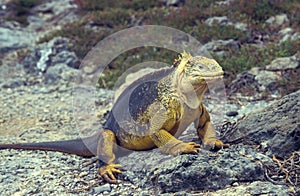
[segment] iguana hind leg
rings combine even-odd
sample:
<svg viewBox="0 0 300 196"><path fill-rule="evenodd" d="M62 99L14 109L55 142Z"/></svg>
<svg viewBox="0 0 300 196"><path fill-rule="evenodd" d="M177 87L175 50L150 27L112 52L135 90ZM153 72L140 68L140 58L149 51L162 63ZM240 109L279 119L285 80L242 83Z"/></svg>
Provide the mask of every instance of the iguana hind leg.
<svg viewBox="0 0 300 196"><path fill-rule="evenodd" d="M151 135L151 137L156 146L158 147L164 152L168 154L171 154L175 156L181 154L195 154L199 152L200 150L200 145L194 142L190 142L186 143L177 139L172 135L170 133L163 129L161 129L161 130Z"/></svg>
<svg viewBox="0 0 300 196"><path fill-rule="evenodd" d="M98 159L99 159L105 163L105 165L101 167L98 176L103 179L110 183L117 183L117 181L114 174L118 174L122 173L119 168L123 167L119 164L114 164L115 158L114 150L116 146L116 138L114 132L110 130L104 130L102 131L101 131L98 143L97 153Z"/></svg>

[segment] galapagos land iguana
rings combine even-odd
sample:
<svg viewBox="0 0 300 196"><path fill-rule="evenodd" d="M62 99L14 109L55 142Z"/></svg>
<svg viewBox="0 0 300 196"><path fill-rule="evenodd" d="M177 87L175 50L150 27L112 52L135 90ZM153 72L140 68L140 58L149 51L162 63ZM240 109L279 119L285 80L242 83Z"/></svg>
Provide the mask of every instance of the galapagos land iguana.
<svg viewBox="0 0 300 196"><path fill-rule="evenodd" d="M216 80L222 78L223 74L223 70L215 60L200 56L192 56L184 51L179 58L175 60L173 66L155 71L144 76L138 79L128 86L120 95L109 114L103 130L87 138L63 141L45 142L40 143L0 144L0 149L16 149L37 150L56 151L69 153L87 157L96 155L98 159L106 163L100 169L99 176L111 183L117 183L115 174L121 173L121 164L115 164L115 153L118 147L133 150L148 150L157 147L164 153L175 155L184 154L194 154L200 152L200 145L194 142L184 142L177 139L184 130L193 122L194 122L199 138L204 146L217 150L225 147L229 147L229 144L223 144L222 141L218 140L208 112L202 103L202 97L208 88L207 81Z"/></svg>

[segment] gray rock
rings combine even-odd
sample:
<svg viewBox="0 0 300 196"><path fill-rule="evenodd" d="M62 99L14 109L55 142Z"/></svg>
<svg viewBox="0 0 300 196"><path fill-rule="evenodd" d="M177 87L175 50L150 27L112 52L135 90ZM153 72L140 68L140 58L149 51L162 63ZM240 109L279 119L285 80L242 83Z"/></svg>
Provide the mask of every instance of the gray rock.
<svg viewBox="0 0 300 196"><path fill-rule="evenodd" d="M48 84L55 84L62 80L70 82L75 79L77 72L78 74L78 70L72 68L67 66L66 64L57 64L57 65L49 67L46 72L44 76L45 76L45 83Z"/></svg>
<svg viewBox="0 0 300 196"><path fill-rule="evenodd" d="M263 179L263 171L260 165L253 162L252 158L247 158L246 154L255 154L256 152L249 148L245 154L241 154L239 148L234 149L232 148L221 152L218 154L210 154L202 156L182 156L177 158L178 161L170 160L160 165L156 171L158 185L163 192L175 192L185 190L216 190L227 186L238 181L254 181Z"/></svg>
<svg viewBox="0 0 300 196"><path fill-rule="evenodd" d="M299 40L300 38L300 34L297 32L293 34L285 34L280 41L280 43L290 40L291 41Z"/></svg>
<svg viewBox="0 0 300 196"><path fill-rule="evenodd" d="M289 22L289 20L286 14L279 14L281 15L272 16L268 19L265 22L270 25L276 27L280 26L287 22Z"/></svg>
<svg viewBox="0 0 300 196"><path fill-rule="evenodd" d="M243 72L239 74L238 74L236 78L232 82L229 86L229 94L232 95L237 93L241 93L245 96L252 96L256 95L260 88L260 84L255 80L255 75L249 72ZM257 96L254 97L258 98Z"/></svg>
<svg viewBox="0 0 300 196"><path fill-rule="evenodd" d="M178 6L180 4L185 2L185 0L159 0L159 1L164 3L168 6Z"/></svg>
<svg viewBox="0 0 300 196"><path fill-rule="evenodd" d="M299 68L300 64L300 55L293 55L295 56L287 57L278 58L274 60L273 60L270 64L266 66L266 70L273 71L280 71L290 69L294 69Z"/></svg>
<svg viewBox="0 0 300 196"><path fill-rule="evenodd" d="M2 89L3 88L15 88L21 86L25 84L25 81L19 78L12 78L14 79L9 79L2 84L0 85Z"/></svg>
<svg viewBox="0 0 300 196"><path fill-rule="evenodd" d="M285 28L279 31L279 34L283 36L288 35L286 34L291 34L293 31L293 29L289 27L288 27L286 28Z"/></svg>
<svg viewBox="0 0 300 196"><path fill-rule="evenodd" d="M259 145L265 146L263 150L267 151L267 154L270 155L274 154L278 157L285 158L289 157L293 151L300 150L300 121L299 117L300 105L300 91L290 94L262 109L254 111L239 122L235 131L230 135L226 135L226 140L230 142L243 142L244 144Z"/></svg>
<svg viewBox="0 0 300 196"><path fill-rule="evenodd" d="M19 49L24 48L31 46L35 43L36 39L36 37L35 33L27 31L23 29L16 28L0 27L0 53L5 53Z"/></svg>
<svg viewBox="0 0 300 196"><path fill-rule="evenodd" d="M27 73L33 73L35 74L39 72L41 73L46 72L46 71L49 67L54 66L58 64L65 64L70 67L75 67L79 63L77 58L74 52L70 51L69 50L68 48L69 40L66 38L57 37L48 42L40 44L34 48L32 52L28 55L25 58L22 62L23 65Z"/></svg>
<svg viewBox="0 0 300 196"><path fill-rule="evenodd" d="M228 39L230 40L214 40L205 44L201 47L198 50L199 54L206 53L206 51L212 52L221 56L223 56L225 53L224 48L231 48L238 49L239 47L238 42L232 39Z"/></svg>
<svg viewBox="0 0 300 196"><path fill-rule="evenodd" d="M214 193L207 194L211 196L216 196L220 195L224 196L241 195L259 195L264 194L272 196L279 195L289 195L289 187L282 185L275 185L269 182L268 182L256 181L258 182L253 182L249 184L245 185L240 185L236 187L232 187L221 190L219 190Z"/></svg>
<svg viewBox="0 0 300 196"><path fill-rule="evenodd" d="M104 184L104 185L96 187L93 188L94 194L99 194L107 191L108 192L112 191L111 190L111 188L110 184Z"/></svg>
<svg viewBox="0 0 300 196"><path fill-rule="evenodd" d="M71 0L61 1L57 0L53 0L51 1L47 1L43 2L31 9L31 13L32 14L27 17L28 24L29 22L28 28L39 30L42 29L47 29L51 28L52 30L56 29L60 29L60 26L62 26L65 24L78 20L78 16L74 13L77 7L77 5Z"/></svg>
<svg viewBox="0 0 300 196"><path fill-rule="evenodd" d="M271 162L270 158L262 154L258 153L250 147L236 146L217 152L219 153L214 153L203 150L199 155L182 155L175 157L165 155L161 153L156 148L154 152L135 152L128 156L122 157L119 160L126 170L129 169L134 172L138 179L133 181L132 183L145 187L157 186L160 193L199 190L216 190L230 185L235 182L244 181L250 182L258 180L263 180L264 176L263 168L253 160L258 160L267 163Z"/></svg>
<svg viewBox="0 0 300 196"><path fill-rule="evenodd" d="M236 22L236 23L229 20L227 16L216 16L206 19L204 23L209 24L207 25L211 26L215 24L227 26L233 26L237 29L244 31L247 29L247 24L239 22Z"/></svg>
<svg viewBox="0 0 300 196"><path fill-rule="evenodd" d="M226 17L228 16L215 16L210 18L209 18L205 20L205 23L211 26L215 24L226 25L230 22L228 18Z"/></svg>
<svg viewBox="0 0 300 196"><path fill-rule="evenodd" d="M237 116L239 113L236 111L230 111L225 114L230 117L233 116Z"/></svg>
<svg viewBox="0 0 300 196"><path fill-rule="evenodd" d="M259 84L260 85L259 89L261 92L264 91L269 88L272 84L280 81L281 79L282 81L282 77L277 74L273 72L264 70L253 69L249 71L249 72L255 75L255 79Z"/></svg>
<svg viewBox="0 0 300 196"><path fill-rule="evenodd" d="M234 27L237 29L244 31L246 31L248 26L247 25L247 24L239 22L235 22L237 23L234 23Z"/></svg>
<svg viewBox="0 0 300 196"><path fill-rule="evenodd" d="M224 5L228 6L235 0L225 0L223 1L217 1L216 4L219 5Z"/></svg>
<svg viewBox="0 0 300 196"><path fill-rule="evenodd" d="M57 0L51 0L53 1L43 3L33 8L32 12L49 13L53 13L54 15L58 15L65 12L66 10L70 9L77 8L76 4L73 3L73 0L67 0L63 1Z"/></svg>

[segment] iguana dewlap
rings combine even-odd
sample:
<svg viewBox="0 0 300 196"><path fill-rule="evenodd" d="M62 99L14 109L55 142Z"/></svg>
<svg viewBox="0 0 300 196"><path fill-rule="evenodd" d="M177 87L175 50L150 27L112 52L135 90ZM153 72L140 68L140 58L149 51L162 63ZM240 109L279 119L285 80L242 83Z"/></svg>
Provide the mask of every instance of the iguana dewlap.
<svg viewBox="0 0 300 196"><path fill-rule="evenodd" d="M120 169L121 165L115 163L115 153L117 146L127 149L134 150L148 150L156 147L160 148L162 152L173 155L198 153L200 149L200 145L194 142L190 142L186 143L177 139L184 130L193 122L197 131L199 138L204 146L208 146L212 149L219 149L230 146L217 139L215 130L210 120L209 114L202 103L202 97L208 87L206 81L220 79L223 74L222 69L215 60L199 56L192 57L191 55L184 52L175 62L172 67L162 69L146 75L138 79L128 86L121 94L115 103L102 130L98 133L88 138L66 141L19 144L4 144L0 145L0 149L20 149L45 150L65 152L75 154L82 156L91 156L95 155L106 164L100 168L99 176L111 183L116 183L115 174L121 173Z"/></svg>

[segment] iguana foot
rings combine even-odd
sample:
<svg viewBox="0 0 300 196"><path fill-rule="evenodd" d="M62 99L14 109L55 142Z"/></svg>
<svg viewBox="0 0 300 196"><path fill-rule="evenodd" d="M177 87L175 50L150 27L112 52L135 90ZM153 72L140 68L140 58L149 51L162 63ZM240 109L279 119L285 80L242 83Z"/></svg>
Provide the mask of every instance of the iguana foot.
<svg viewBox="0 0 300 196"><path fill-rule="evenodd" d="M107 182L116 184L117 182L117 181L114 174L116 173L117 174L121 174L122 172L123 171L119 170L122 166L119 164L109 164L107 165L106 165L102 167L101 167L99 172L98 177L102 178L107 181Z"/></svg>
<svg viewBox="0 0 300 196"><path fill-rule="evenodd" d="M198 144L194 142L189 142L187 143L183 142L173 147L171 151L171 154L177 156L175 155L184 154L197 154L200 150L200 144Z"/></svg>
<svg viewBox="0 0 300 196"><path fill-rule="evenodd" d="M230 146L230 144L225 144L220 140L215 140L215 141L204 143L204 145L207 149L207 146L210 150L217 151L224 148L229 148Z"/></svg>

